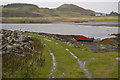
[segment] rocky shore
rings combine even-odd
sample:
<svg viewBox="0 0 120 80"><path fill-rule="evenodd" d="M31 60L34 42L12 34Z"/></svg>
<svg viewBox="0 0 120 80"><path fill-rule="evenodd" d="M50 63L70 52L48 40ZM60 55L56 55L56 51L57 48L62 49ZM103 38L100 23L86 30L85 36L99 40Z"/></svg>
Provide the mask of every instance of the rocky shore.
<svg viewBox="0 0 120 80"><path fill-rule="evenodd" d="M1 30L0 32L2 37L1 37L0 41L2 42L2 45L0 49L1 49L3 54L16 54L21 56L25 56L26 54L30 54L31 52L38 53L38 52L33 50L32 47L32 41L33 37L29 36L23 35L23 33L31 33L35 34L42 35L49 38L54 38L54 39L62 41L62 42L70 44L76 48L79 48L83 50L90 50L97 53L108 52L117 52L118 50L118 45L119 47L118 41L119 43L119 37L114 38L110 38L101 40L96 40L93 42L82 42L76 41L73 37L74 35L64 35L52 34L45 33L29 32L28 31L22 32L17 30L15 31L5 30ZM79 35L81 37L85 37L86 36ZM74 36L79 36L77 35L76 35Z"/></svg>
<svg viewBox="0 0 120 80"><path fill-rule="evenodd" d="M34 37L30 36L23 35L23 32L17 30L13 31L7 30L0 30L1 38L0 39L0 43L2 43L0 49L1 50L3 55L8 54L12 55L13 54L23 56L30 54L34 52L34 53L38 53L38 52L33 50L32 42L33 38Z"/></svg>
<svg viewBox="0 0 120 80"><path fill-rule="evenodd" d="M79 48L83 50L90 50L97 53L112 52L118 52L119 44L119 42L120 38L119 40L120 37L118 36L117 36L114 38L108 38L101 40L97 39L93 41L95 42L83 42L77 41L72 37L75 36L86 37L82 35L65 35L53 34L43 33L31 32L34 34L42 35L49 38L54 38L54 39L62 41L62 42L70 44L76 48ZM25 33L30 33L27 31L25 31Z"/></svg>
<svg viewBox="0 0 120 80"><path fill-rule="evenodd" d="M0 23L26 23L24 24L33 23L37 23L44 24L51 23L53 22L45 21L0 21Z"/></svg>

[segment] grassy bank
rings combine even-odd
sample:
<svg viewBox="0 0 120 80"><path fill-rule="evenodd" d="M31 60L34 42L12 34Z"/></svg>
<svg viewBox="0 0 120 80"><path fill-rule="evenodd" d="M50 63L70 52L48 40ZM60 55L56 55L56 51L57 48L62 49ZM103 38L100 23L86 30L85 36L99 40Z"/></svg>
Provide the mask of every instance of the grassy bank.
<svg viewBox="0 0 120 80"><path fill-rule="evenodd" d="M48 77L50 72L50 68L52 64L51 62L51 60L52 62L51 57L48 52L46 48L44 48L44 47L41 42L41 41L35 38L33 40L32 47L33 45L33 50L35 50L39 52L38 54L37 54L33 52L32 52L28 55L22 56L15 54L17 55L13 54L11 55L7 54L3 54L2 57L2 77L5 78L44 78ZM27 53L27 50L26 51Z"/></svg>
<svg viewBox="0 0 120 80"><path fill-rule="evenodd" d="M79 67L79 65L75 59L71 56L69 52L66 51L64 47L61 47L61 45L58 45L53 42L46 41L44 37L42 36L37 35L33 35L31 36L38 38L39 40L40 38L43 44L45 44L43 43L47 44L50 49L54 54L56 59L57 64L56 73L51 76L56 76L58 78L62 78L60 77L67 78L87 78L84 73ZM64 73L67 75L65 76L61 75ZM27 34L30 35L32 34Z"/></svg>
<svg viewBox="0 0 120 80"><path fill-rule="evenodd" d="M114 52L108 52L99 54L91 52L92 51L84 51L78 48L75 48L69 44L53 39L47 38L39 35L27 34L28 35L32 35L34 37L41 39L42 43L46 43L52 51L54 54L57 61L57 66L56 73L56 77L60 77L63 72L67 74L68 75L62 77L71 77L73 78L74 77L86 78L86 77L83 71L81 70L79 70L77 61L70 55L71 54L65 51L66 48L70 50L72 52L82 61L86 61L86 67L90 73L91 73L93 77L98 78L117 78L118 76L118 61L115 59L118 55L118 53ZM48 41L44 39L48 39L52 41ZM59 44L54 44L57 43Z"/></svg>
<svg viewBox="0 0 120 80"><path fill-rule="evenodd" d="M104 17L92 17L88 16L85 16L81 17L2 17L2 21L26 21L39 22L50 22L63 21L118 21L118 17L112 16L110 16L106 17L108 16Z"/></svg>
<svg viewBox="0 0 120 80"><path fill-rule="evenodd" d="M118 54L117 52L113 52L99 53L100 54L91 52L93 51L87 50L83 50L79 48L74 48L71 44L59 41L52 38L47 38L41 35L34 34L30 33L25 33L25 35L29 35L34 37L33 42L33 49L39 52L39 54L34 53L30 53L32 54L26 56L10 55L4 54L3 57L3 78L46 78L54 76L57 78L87 78L86 74L79 66L78 61L65 49L68 49L73 53L80 59L78 60L84 61L86 62L85 67L92 75L93 78L117 78L118 76L118 62L115 58L119 55ZM56 61L56 68L54 74L50 75L52 66L53 66L52 60L52 56L50 54L51 52L54 54ZM49 49L52 51L50 52L49 53ZM46 44L47 46L43 45ZM84 45L83 48L85 48Z"/></svg>

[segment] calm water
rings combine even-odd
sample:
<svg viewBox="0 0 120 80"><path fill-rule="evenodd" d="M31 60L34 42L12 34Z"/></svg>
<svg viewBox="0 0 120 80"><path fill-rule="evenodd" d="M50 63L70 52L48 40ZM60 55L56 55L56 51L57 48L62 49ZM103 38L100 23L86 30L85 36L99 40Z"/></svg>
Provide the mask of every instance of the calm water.
<svg viewBox="0 0 120 80"><path fill-rule="evenodd" d="M101 38L101 39L110 37L114 37L109 35L109 34L118 33L118 27L102 26L98 26L84 25L80 24L82 25L75 24L77 23L67 22L59 22L61 23L57 23L43 24L2 24L2 28L4 29L13 30L20 30L24 31L37 32L51 33L54 34L69 35L83 35L87 37Z"/></svg>

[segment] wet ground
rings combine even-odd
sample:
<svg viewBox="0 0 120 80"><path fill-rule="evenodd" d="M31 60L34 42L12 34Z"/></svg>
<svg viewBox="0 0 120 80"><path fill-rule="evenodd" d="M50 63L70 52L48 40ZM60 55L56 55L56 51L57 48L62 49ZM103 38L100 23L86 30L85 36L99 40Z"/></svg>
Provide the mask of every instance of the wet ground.
<svg viewBox="0 0 120 80"><path fill-rule="evenodd" d="M89 48L91 50L97 53L108 52L108 51L111 52L115 52L116 50L117 49L113 48L117 46L117 44L107 44L103 45L101 44L97 44L93 45L85 44L85 46Z"/></svg>
<svg viewBox="0 0 120 80"><path fill-rule="evenodd" d="M49 38L53 38L57 40L63 41L63 42L72 44L75 48L81 48L83 50L90 50L97 53L112 52L117 52L118 50L118 46L119 46L118 42L119 38L118 37L114 38L109 38L101 40L96 40L93 42L83 42L77 41L72 37L75 36L85 37L86 36L78 35L60 35L52 34L42 33L44 34L39 34L45 36Z"/></svg>

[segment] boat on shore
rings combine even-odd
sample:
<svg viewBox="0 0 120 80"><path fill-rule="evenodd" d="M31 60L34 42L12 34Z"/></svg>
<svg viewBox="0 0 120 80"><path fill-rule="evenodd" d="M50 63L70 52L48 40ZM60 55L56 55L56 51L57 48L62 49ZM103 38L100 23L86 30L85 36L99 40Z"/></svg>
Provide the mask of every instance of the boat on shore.
<svg viewBox="0 0 120 80"><path fill-rule="evenodd" d="M94 40L94 38L85 38L81 37L73 36L74 39L78 41L89 42L93 42Z"/></svg>

